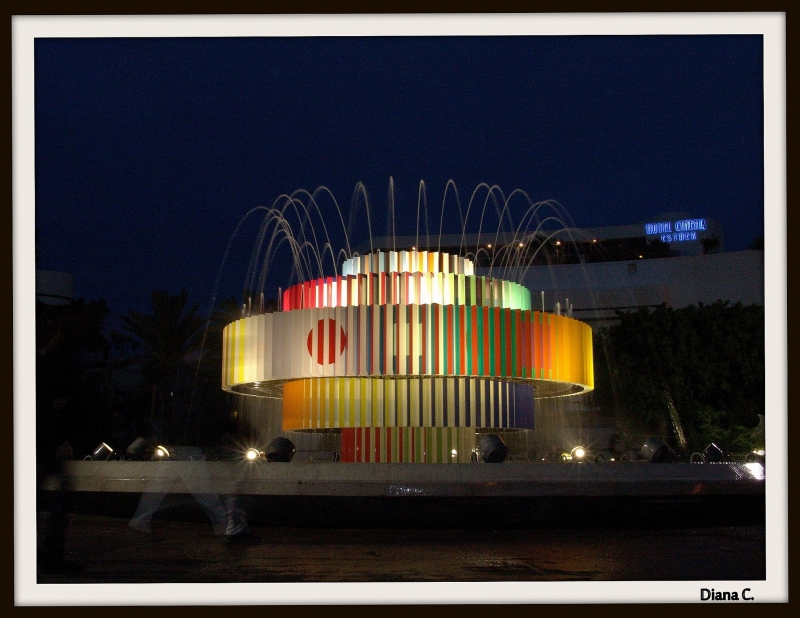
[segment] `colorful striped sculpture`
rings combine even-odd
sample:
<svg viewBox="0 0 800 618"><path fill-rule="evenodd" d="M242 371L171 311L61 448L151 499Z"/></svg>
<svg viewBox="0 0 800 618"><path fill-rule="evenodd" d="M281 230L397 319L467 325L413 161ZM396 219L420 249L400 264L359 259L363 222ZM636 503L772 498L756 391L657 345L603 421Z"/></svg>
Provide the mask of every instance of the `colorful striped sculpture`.
<svg viewBox="0 0 800 618"><path fill-rule="evenodd" d="M234 393L283 396L283 430L342 431L343 461L444 461L474 440L475 430L533 428L533 399L583 393L593 388L592 339L589 326L566 316L531 310L530 292L516 283L476 275L470 259L434 252L403 251L357 256L343 263L342 275L299 284L283 292L280 312L253 315L230 323L223 333L223 389Z"/></svg>

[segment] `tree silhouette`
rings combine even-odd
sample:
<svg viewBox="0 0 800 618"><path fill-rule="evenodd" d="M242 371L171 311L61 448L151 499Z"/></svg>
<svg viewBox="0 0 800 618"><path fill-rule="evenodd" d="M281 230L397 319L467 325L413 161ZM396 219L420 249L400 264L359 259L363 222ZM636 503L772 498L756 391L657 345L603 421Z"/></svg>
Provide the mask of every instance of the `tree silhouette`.
<svg viewBox="0 0 800 618"><path fill-rule="evenodd" d="M732 451L747 452L752 429L765 412L764 394L765 388L764 308L760 305L745 305L718 301L711 304L692 305L679 309L663 306L651 311L645 308L630 312L618 312L619 323L599 332L596 337L596 363L596 401L606 410L614 412L620 420L638 423L658 433L667 432L672 424L671 412L679 415L680 425L685 432L689 451L702 449L714 440Z"/></svg>
<svg viewBox="0 0 800 618"><path fill-rule="evenodd" d="M105 359L112 345L104 334L104 322L109 312L105 299L88 302L81 299L63 305L52 305L36 301L36 380L37 410L37 439L45 439L53 428L52 403L55 398L64 398L70 401L69 409L73 411L68 434L55 436L58 444L68 436L76 453L85 453L100 441L109 439L106 433L111 429L108 417L109 406L103 394L106 383L104 371Z"/></svg>
<svg viewBox="0 0 800 618"><path fill-rule="evenodd" d="M196 314L199 304L187 306L188 294L184 288L179 294L173 296L166 291L153 291L150 302L152 313L146 314L132 311L122 318L123 339L127 339L132 347L132 361L138 364L151 389L150 421L161 424L163 441L175 439L178 433L175 423L188 413L189 395L191 388L189 380L193 377L192 367L198 356L204 320Z"/></svg>

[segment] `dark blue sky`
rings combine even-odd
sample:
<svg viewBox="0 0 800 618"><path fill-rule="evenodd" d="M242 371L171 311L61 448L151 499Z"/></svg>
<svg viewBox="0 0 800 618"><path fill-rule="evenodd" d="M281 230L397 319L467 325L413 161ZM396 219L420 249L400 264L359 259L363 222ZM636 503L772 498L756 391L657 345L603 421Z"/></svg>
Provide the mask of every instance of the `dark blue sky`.
<svg viewBox="0 0 800 618"><path fill-rule="evenodd" d="M727 250L742 250L763 233L764 183L762 45L761 36L717 36L635 36L137 39L40 39L35 40L36 224L41 268L72 272L77 295L90 300L103 297L115 313L146 309L152 289L189 290L191 300L208 306L226 247L240 219L254 206L269 206L280 194L325 185L347 212L357 182L364 182L370 197L374 235L385 235L389 177L394 178L398 233L415 233L418 182L425 180L433 230L448 179L455 180L463 204L479 182L499 185L507 193L522 188L535 200L557 199L579 228L642 222L670 210L718 220L724 227ZM260 218L247 220L226 264L217 300L241 291ZM355 242L367 239L363 214L356 219ZM454 220L447 231L461 231Z"/></svg>

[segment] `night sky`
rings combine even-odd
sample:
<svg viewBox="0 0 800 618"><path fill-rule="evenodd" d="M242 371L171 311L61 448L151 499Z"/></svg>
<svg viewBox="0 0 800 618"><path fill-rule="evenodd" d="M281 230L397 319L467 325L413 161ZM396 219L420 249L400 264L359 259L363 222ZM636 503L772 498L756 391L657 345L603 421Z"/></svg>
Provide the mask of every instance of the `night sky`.
<svg viewBox="0 0 800 618"><path fill-rule="evenodd" d="M36 223L40 268L73 273L76 297L105 298L114 314L146 310L152 290L189 291L190 299L208 308L227 244L241 218L253 207L271 205L282 193L327 186L347 215L357 182L365 183L371 204L373 236L387 233L386 209L390 178L394 179L397 234L415 234L419 181L425 180L432 229L436 229L447 180L455 181L463 205L480 182L498 185L506 193L522 188L534 200L558 200L578 228L647 222L670 210L718 220L723 225L727 251L743 250L764 233L764 117L761 36L707 36L395 37L274 38L40 39L35 40ZM260 216L245 221L226 263L216 300L241 293ZM355 244L368 238L363 213L355 219L351 239ZM457 214L450 208L445 212L446 232L461 232Z"/></svg>

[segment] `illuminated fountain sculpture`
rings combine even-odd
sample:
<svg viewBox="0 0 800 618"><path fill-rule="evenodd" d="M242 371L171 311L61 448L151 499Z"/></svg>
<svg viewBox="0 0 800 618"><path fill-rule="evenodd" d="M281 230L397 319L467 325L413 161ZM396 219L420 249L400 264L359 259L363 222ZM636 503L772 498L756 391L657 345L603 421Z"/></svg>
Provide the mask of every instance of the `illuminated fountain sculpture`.
<svg viewBox="0 0 800 618"><path fill-rule="evenodd" d="M279 311L248 316L228 324L223 333L223 390L254 396L282 396L282 431L341 432L341 461L445 463L469 462L479 433L533 429L533 400L585 393L593 388L592 336L590 326L566 316L532 310L530 291L515 282L476 275L473 260L448 253L414 250L377 252L345 259L338 275L299 283L283 292Z"/></svg>

